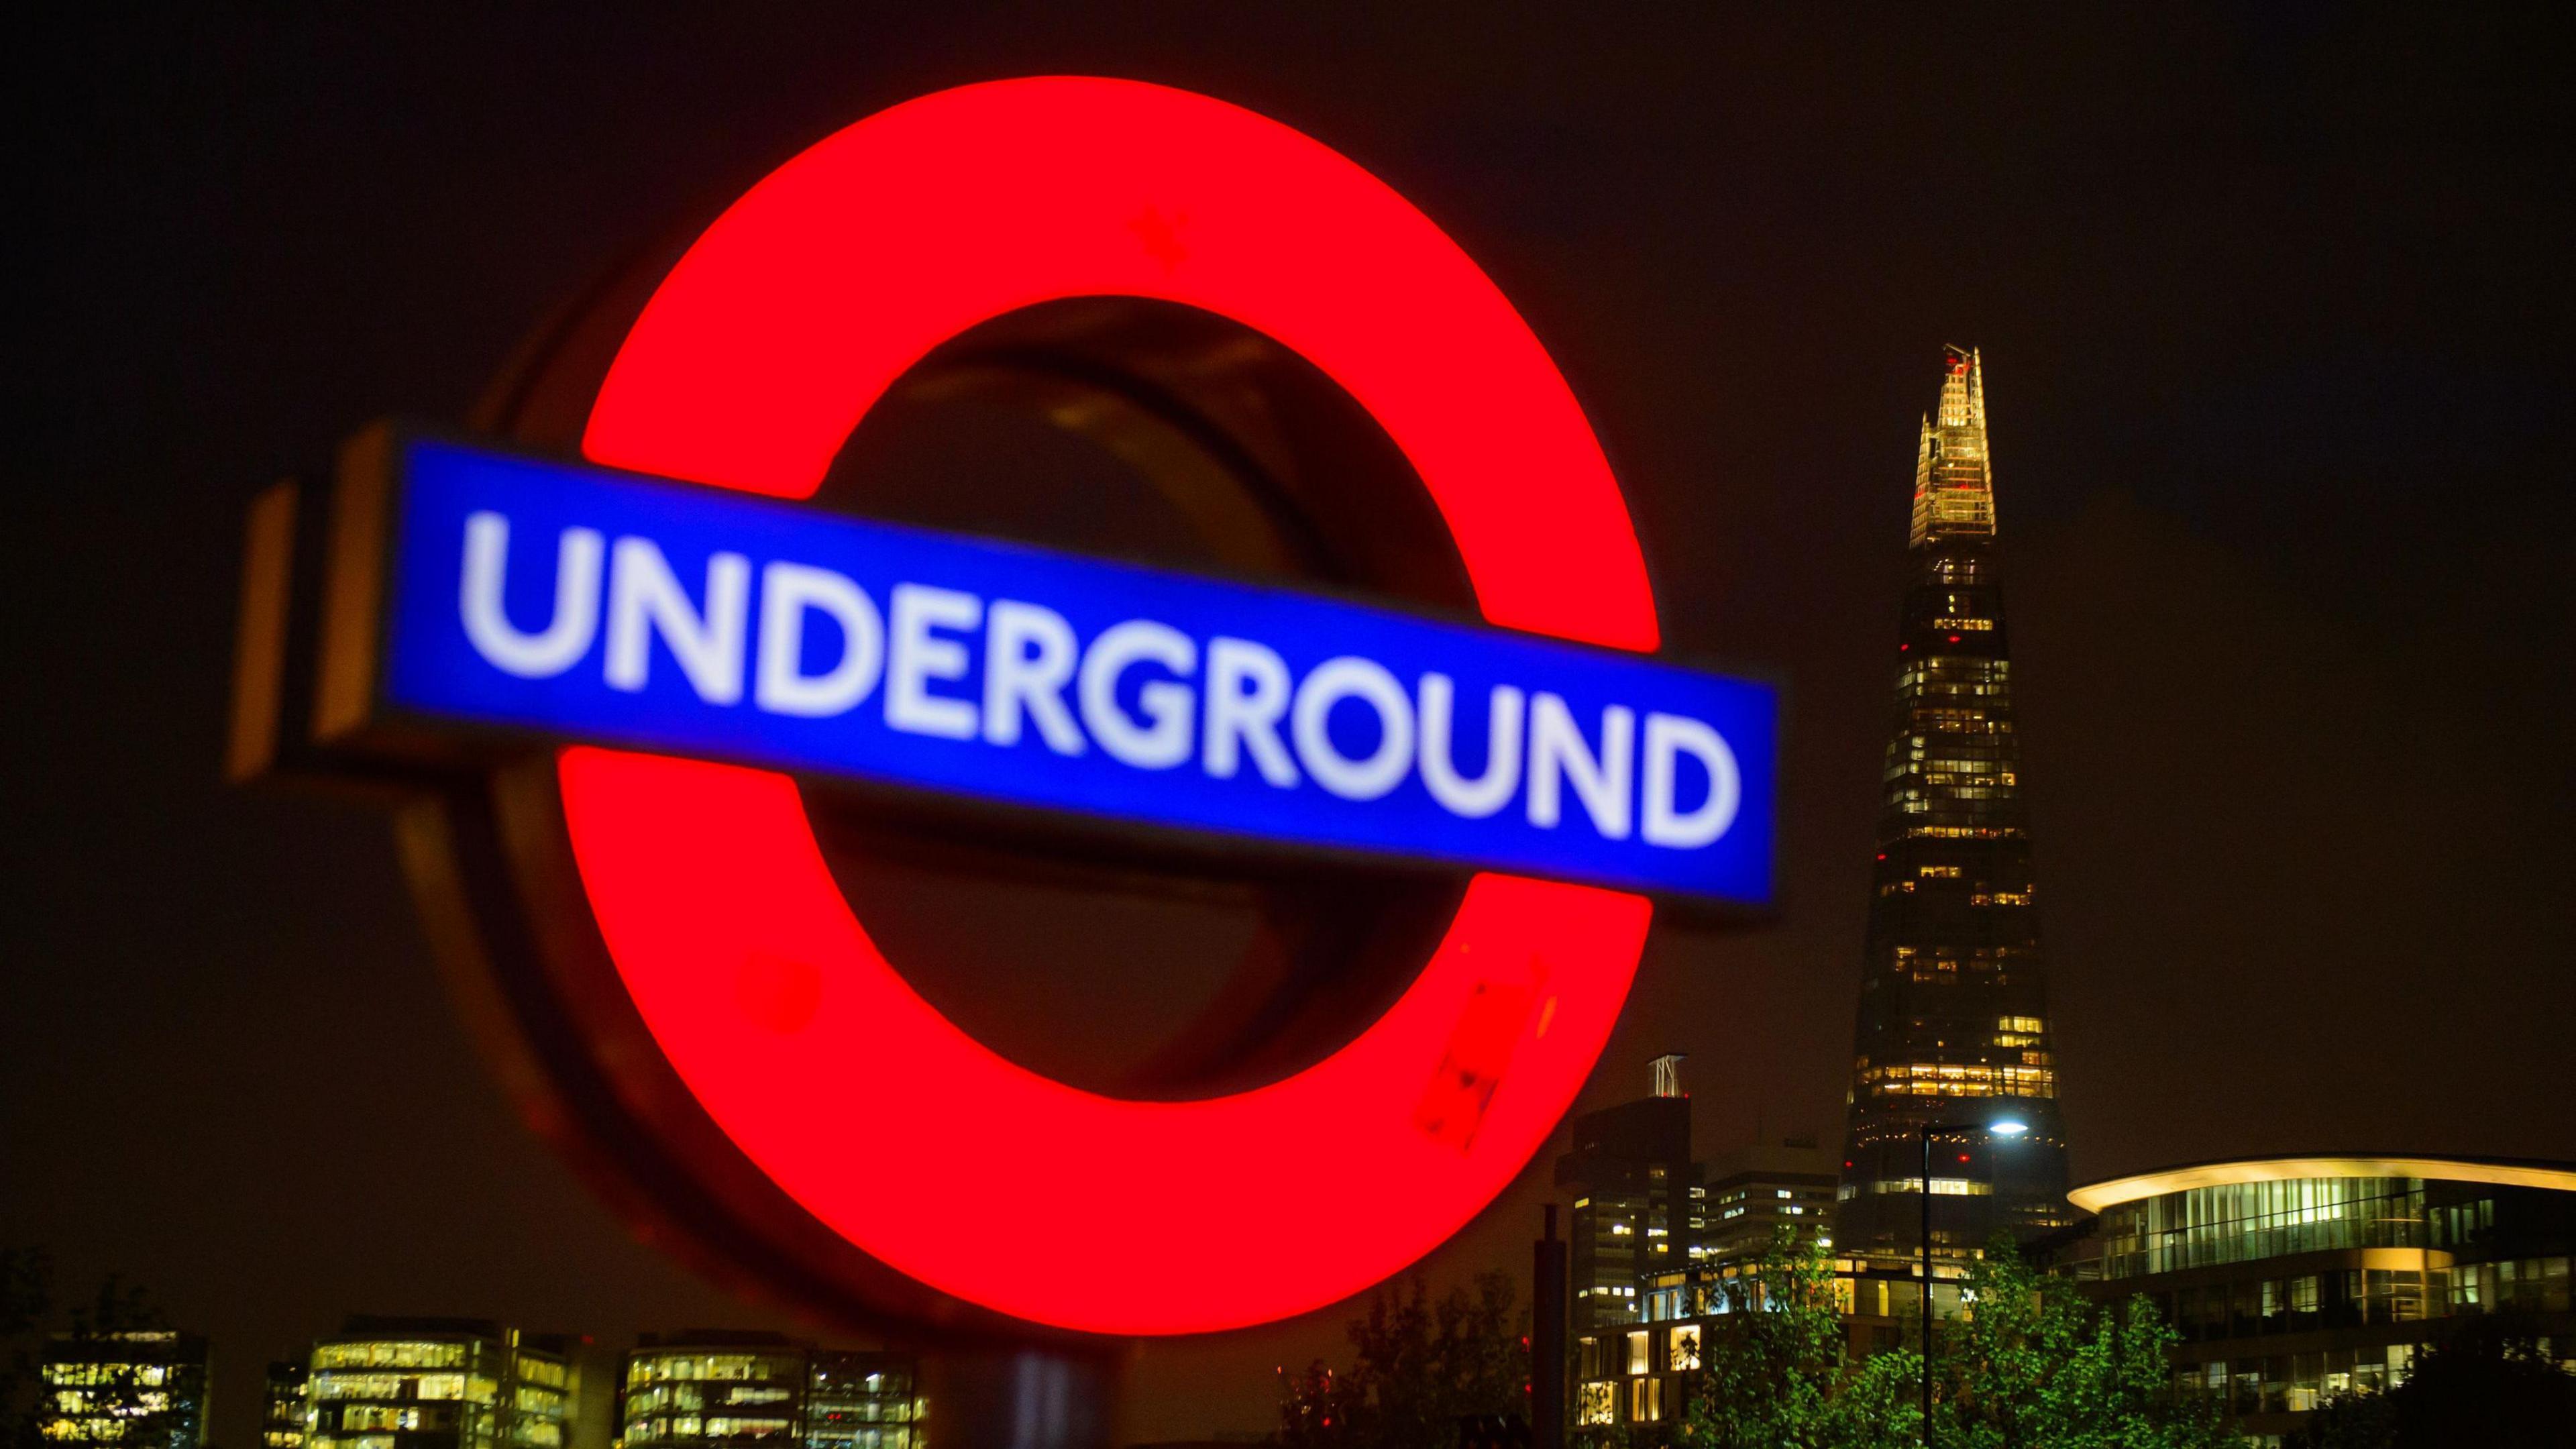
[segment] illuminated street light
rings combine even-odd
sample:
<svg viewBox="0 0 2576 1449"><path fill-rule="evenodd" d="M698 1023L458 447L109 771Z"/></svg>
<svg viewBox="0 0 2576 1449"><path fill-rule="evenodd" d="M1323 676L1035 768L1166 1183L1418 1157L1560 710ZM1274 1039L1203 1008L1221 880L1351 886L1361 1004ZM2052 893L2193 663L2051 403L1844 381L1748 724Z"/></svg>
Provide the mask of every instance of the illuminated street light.
<svg viewBox="0 0 2576 1449"><path fill-rule="evenodd" d="M2011 1139L2028 1133L2028 1123L2012 1118L1999 1118L1983 1123L1926 1122L1920 1129L1921 1171L1919 1194L1921 1209L1919 1248L1921 1276L1923 1444L1929 1449L1933 1441L1932 1396L1933 1337L1931 1226L1932 1176L1931 1171L1931 1143L1935 1135L1984 1132L1990 1136Z"/></svg>

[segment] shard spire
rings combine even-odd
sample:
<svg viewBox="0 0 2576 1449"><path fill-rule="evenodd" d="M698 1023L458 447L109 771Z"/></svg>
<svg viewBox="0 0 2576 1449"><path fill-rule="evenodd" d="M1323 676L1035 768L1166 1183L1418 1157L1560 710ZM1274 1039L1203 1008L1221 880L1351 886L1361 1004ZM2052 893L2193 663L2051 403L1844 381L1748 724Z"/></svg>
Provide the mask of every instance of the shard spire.
<svg viewBox="0 0 2576 1449"><path fill-rule="evenodd" d="M2070 1221L2055 1061L2013 702L2013 675L1995 557L1996 529L1981 365L1977 352L1948 348L1939 401L1920 434L1890 740L1885 754L1835 1247L1881 1271L1911 1275L1928 1192L1938 1277L1948 1277L1998 1229L2029 1237ZM1943 1138L1927 1175L1919 1133L1929 1124L1979 1124L2008 1117L2028 1124L2029 1132L2006 1143L1973 1131Z"/></svg>
<svg viewBox="0 0 2576 1449"><path fill-rule="evenodd" d="M1996 529L1981 359L1978 351L1947 347L1945 379L1935 413L1922 420L1909 545L1914 547L1949 538L1993 539Z"/></svg>

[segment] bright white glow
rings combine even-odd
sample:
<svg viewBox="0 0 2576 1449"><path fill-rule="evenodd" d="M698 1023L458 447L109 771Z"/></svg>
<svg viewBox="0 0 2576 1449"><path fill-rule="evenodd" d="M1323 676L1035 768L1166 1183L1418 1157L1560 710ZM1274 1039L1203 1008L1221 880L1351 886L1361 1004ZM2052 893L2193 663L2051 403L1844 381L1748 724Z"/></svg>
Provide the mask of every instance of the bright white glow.
<svg viewBox="0 0 2576 1449"><path fill-rule="evenodd" d="M2027 1124L2017 1120L2006 1119L1990 1123L1989 1130L1996 1135L2006 1137L2014 1137L2024 1134L2029 1130Z"/></svg>

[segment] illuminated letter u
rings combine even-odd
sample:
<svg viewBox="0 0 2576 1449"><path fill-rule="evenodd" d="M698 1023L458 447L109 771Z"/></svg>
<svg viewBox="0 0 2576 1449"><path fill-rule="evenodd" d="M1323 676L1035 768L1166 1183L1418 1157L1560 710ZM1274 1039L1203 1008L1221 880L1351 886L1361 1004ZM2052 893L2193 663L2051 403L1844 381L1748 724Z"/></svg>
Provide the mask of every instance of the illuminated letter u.
<svg viewBox="0 0 2576 1449"><path fill-rule="evenodd" d="M600 533L586 528L566 528L560 536L552 616L543 630L533 634L520 631L509 619L505 605L509 523L499 512L477 511L467 518L460 600L463 627L478 653L495 667L520 678L541 679L565 672L587 652L597 631L604 546Z"/></svg>

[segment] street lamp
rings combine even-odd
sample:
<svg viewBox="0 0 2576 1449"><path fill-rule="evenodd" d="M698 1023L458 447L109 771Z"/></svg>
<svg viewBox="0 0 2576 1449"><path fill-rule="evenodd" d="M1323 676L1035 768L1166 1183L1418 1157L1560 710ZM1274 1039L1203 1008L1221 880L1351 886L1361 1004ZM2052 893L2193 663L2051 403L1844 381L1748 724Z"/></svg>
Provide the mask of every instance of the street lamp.
<svg viewBox="0 0 2576 1449"><path fill-rule="evenodd" d="M1931 1143L1936 1135L1983 1131L1993 1136L2010 1139L2027 1133L2029 1125L2017 1119L2000 1118L1984 1123L1927 1122L1920 1130L1921 1164L1920 1195L1921 1217L1919 1243L1921 1280L1920 1295L1922 1346L1922 1438L1926 1449L1933 1443L1932 1396L1933 1341L1931 1204L1932 1200Z"/></svg>

